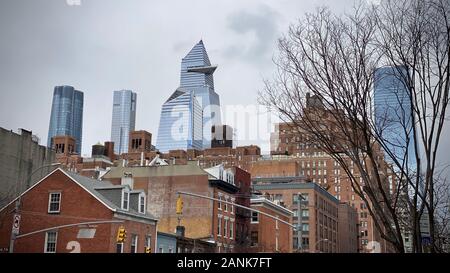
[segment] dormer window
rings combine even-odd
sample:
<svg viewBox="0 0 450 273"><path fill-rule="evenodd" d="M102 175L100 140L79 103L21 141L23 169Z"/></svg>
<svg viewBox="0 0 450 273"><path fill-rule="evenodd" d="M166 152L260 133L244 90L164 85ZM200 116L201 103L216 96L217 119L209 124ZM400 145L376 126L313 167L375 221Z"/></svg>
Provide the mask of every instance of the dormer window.
<svg viewBox="0 0 450 273"><path fill-rule="evenodd" d="M129 210L129 192L125 190L123 190L122 197L122 209L127 210Z"/></svg>
<svg viewBox="0 0 450 273"><path fill-rule="evenodd" d="M139 213L141 213L145 214L146 200L145 194L140 194L139 197Z"/></svg>

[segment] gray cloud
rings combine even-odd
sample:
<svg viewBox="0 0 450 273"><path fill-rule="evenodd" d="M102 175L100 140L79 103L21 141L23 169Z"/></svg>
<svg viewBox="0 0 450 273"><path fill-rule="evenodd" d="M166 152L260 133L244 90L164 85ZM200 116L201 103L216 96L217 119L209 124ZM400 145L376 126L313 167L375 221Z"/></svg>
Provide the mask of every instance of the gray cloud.
<svg viewBox="0 0 450 273"><path fill-rule="evenodd" d="M262 58L264 58L272 54L275 43L279 35L278 23L279 15L275 10L265 5L261 5L257 9L250 11L245 10L233 13L227 19L229 29L238 36L237 38L242 40L239 44L234 43L226 48L224 52L225 56L227 57L239 59L245 59L252 62L260 63Z"/></svg>

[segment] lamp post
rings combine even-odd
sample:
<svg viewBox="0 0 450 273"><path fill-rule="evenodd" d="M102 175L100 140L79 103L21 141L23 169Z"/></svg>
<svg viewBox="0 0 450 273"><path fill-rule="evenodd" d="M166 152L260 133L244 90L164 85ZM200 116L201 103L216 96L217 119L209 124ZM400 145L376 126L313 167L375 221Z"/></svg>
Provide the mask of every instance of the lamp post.
<svg viewBox="0 0 450 273"><path fill-rule="evenodd" d="M314 248L314 254L316 252L316 248L318 243L323 242L321 241L328 242L329 241L328 238L324 238L322 239L321 239L315 243Z"/></svg>
<svg viewBox="0 0 450 273"><path fill-rule="evenodd" d="M297 193L298 196L297 201L298 205L297 222L297 251L300 252L302 251L302 236L303 226L302 219L303 215L302 210L302 200L304 200L306 201L300 192Z"/></svg>
<svg viewBox="0 0 450 273"><path fill-rule="evenodd" d="M21 197L21 188L22 184L20 180L19 181L16 188L17 188L17 193L18 197L15 203L15 206L13 218L12 225L10 241L9 253L13 253L14 249L14 245L17 235L19 235L14 232L14 216L19 215L20 218ZM60 164L62 163L54 163L50 164L41 166L33 171L31 173L27 178L25 181L28 181L32 176L35 173L39 170L43 168L62 165Z"/></svg>

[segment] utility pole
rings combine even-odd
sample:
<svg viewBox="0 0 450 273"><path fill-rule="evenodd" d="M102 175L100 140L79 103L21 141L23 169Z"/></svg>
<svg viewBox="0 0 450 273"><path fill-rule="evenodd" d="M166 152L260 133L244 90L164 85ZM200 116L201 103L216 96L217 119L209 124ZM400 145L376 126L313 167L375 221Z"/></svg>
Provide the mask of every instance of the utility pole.
<svg viewBox="0 0 450 273"><path fill-rule="evenodd" d="M298 196L297 201L298 205L297 224L297 239L298 243L297 248L298 252L301 252L302 250L302 204L301 200L303 199L302 195L298 191Z"/></svg>

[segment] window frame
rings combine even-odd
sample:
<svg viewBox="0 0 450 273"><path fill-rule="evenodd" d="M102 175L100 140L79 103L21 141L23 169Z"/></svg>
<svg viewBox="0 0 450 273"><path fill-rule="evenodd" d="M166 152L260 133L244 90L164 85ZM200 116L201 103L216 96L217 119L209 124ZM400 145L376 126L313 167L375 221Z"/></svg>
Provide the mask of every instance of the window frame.
<svg viewBox="0 0 450 273"><path fill-rule="evenodd" d="M254 224L259 223L259 213L254 211L252 211L251 214L251 223ZM256 214L256 218L257 220L255 221L253 220L254 216L254 214Z"/></svg>
<svg viewBox="0 0 450 273"><path fill-rule="evenodd" d="M145 214L146 210L146 197L144 193L140 193L139 196L139 204L138 209L139 213ZM142 199L143 197L143 201ZM143 209L142 207L143 205ZM142 212L141 210L142 208Z"/></svg>
<svg viewBox="0 0 450 273"><path fill-rule="evenodd" d="M121 204L121 208L124 210L128 211L129 209L130 194L129 191L128 191L124 189L122 192ZM127 195L126 203L127 205L125 209L125 195Z"/></svg>
<svg viewBox="0 0 450 273"><path fill-rule="evenodd" d="M137 234L132 234L130 244L130 253L139 253L137 252L138 248L138 238L139 238ZM134 252L133 250L134 247Z"/></svg>
<svg viewBox="0 0 450 273"><path fill-rule="evenodd" d="M49 192L48 207L48 212L49 214L53 214L60 213L61 212L61 208L62 192L60 191L51 191L53 192ZM58 206L58 210L56 211L51 211L52 197L53 194L57 194L59 195Z"/></svg>
<svg viewBox="0 0 450 273"><path fill-rule="evenodd" d="M44 253L56 253L57 246L58 232L59 231L47 231L45 234L44 251ZM55 234L55 238L53 244L54 242L54 251L48 251L48 245L49 243L48 238L50 233L54 233Z"/></svg>

